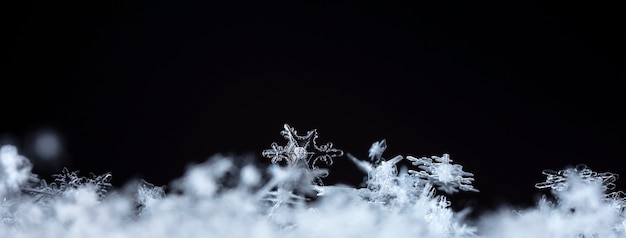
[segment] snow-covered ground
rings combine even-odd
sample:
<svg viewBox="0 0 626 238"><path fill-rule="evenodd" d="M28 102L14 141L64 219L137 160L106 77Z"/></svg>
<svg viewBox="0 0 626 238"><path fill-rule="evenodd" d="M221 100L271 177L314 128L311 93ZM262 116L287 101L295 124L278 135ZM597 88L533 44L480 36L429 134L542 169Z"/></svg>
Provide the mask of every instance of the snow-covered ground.
<svg viewBox="0 0 626 238"><path fill-rule="evenodd" d="M318 162L331 166L335 157L343 156L344 152L331 143L319 144L317 131L313 130L301 135L287 124L281 134L286 139L286 144L274 143L262 153L263 159L271 159L273 165L263 169L249 164L236 164L234 158L217 155L202 163L189 168L183 176L171 183L170 191L146 181L134 181L116 190L110 185L111 174L85 176L65 169L48 181L31 173L32 165L12 144L0 148L0 237L18 238L23 237L215 237L342 237L484 237L609 238L626 237L625 197L623 192L614 190L617 174L595 172L585 166L564 169L559 171L545 170L546 180L535 185L538 189L550 189L554 196L544 198L531 208L514 211L507 208L471 220L465 216L465 211L453 211L446 195L459 192L480 192L472 186L473 174L463 170L462 166L454 163L449 154L420 158L398 155L388 159L382 156L387 146L384 140L373 143L366 161L345 153L359 168L366 172L365 187L325 186L322 179L333 170L318 168ZM407 170L398 171L397 164L405 159L413 166Z"/></svg>

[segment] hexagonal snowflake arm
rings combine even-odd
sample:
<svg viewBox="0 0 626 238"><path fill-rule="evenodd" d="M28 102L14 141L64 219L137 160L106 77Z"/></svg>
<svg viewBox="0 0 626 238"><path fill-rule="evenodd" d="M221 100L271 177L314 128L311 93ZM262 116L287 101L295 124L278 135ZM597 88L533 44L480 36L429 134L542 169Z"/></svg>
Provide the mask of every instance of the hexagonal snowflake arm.
<svg viewBox="0 0 626 238"><path fill-rule="evenodd" d="M271 149L266 149L262 151L262 156L266 157L271 159L271 163L277 163L284 160L289 162L290 157L289 154L289 150L287 149L283 146L281 146L274 142L274 143L271 144Z"/></svg>
<svg viewBox="0 0 626 238"><path fill-rule="evenodd" d="M311 165L313 168L317 168L316 164L319 160L330 166L334 163L333 158L343 156L344 153L343 150L333 148L333 143L330 142L322 145L317 145L317 141L318 135L316 134L313 139L314 145L315 150L318 152L314 154L315 157L312 162Z"/></svg>

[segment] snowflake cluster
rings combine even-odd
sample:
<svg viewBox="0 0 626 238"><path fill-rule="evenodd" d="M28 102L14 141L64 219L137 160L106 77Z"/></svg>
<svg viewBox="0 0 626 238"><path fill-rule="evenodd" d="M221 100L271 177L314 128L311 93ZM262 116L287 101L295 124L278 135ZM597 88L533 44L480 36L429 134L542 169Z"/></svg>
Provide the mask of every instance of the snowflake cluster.
<svg viewBox="0 0 626 238"><path fill-rule="evenodd" d="M403 177L398 180L398 174L396 166L400 161L404 159L402 156L397 156L390 160L386 160L381 156L387 147L386 140L374 142L369 150L369 155L371 162L360 161L350 154L349 158L359 166L363 170L368 173L370 186L373 184L381 184L375 186L384 186L384 184L395 183L399 182L409 184L413 187L418 188L424 184L427 183L444 192L450 194L459 192L459 190L477 192L479 191L473 187L472 182L474 181L473 174L468 172L463 171L463 167L457 164L453 164L448 154L444 154L442 157L434 156L430 158L423 157L419 158L411 156L406 157L413 165L417 166L420 170L407 170L410 176L402 175Z"/></svg>
<svg viewBox="0 0 626 238"><path fill-rule="evenodd" d="M399 163L405 159L402 155L398 155L390 159L385 159L382 155L388 146L385 139L373 143L368 152L370 161L360 160L350 154L348 156L357 166L368 174L365 190L361 190L361 196L367 201L387 207L411 211L418 216L421 221L425 223L440 236L447 237L475 237L475 229L454 221L452 212L450 208L450 203L445 196L435 194L435 188L451 194L460 190L469 191L478 191L471 186L473 179L464 177L474 175L464 172L460 166L451 165L448 156L444 155L447 160L432 160L424 158L419 159L407 155L408 160L412 161L424 171L407 170L403 168L399 173L398 168Z"/></svg>

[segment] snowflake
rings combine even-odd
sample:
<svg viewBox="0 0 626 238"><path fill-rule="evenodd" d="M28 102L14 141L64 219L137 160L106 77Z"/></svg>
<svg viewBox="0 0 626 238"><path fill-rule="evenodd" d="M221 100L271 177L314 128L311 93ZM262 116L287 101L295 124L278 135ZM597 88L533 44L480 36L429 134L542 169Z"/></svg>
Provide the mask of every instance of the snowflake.
<svg viewBox="0 0 626 238"><path fill-rule="evenodd" d="M374 142L371 146L368 152L369 152L368 156L372 162L369 162L358 159L351 154L347 153L347 157L356 164L358 168L369 174L377 167L381 165L385 160L382 156L387 147L386 141L384 138L383 140Z"/></svg>
<svg viewBox="0 0 626 238"><path fill-rule="evenodd" d="M284 161L290 166L294 166L300 163L304 163L314 169L318 169L317 164L318 160L324 162L328 165L332 165L334 157L338 157L343 155L343 151L338 149L334 148L332 143L328 143L323 145L318 145L317 142L318 135L315 129L307 132L306 135L298 135L296 130L287 124L284 124L284 130L281 131L281 135L287 140L287 144L285 146L281 146L274 142L271 145L272 149L267 149L262 152L263 156L271 159L272 164Z"/></svg>
<svg viewBox="0 0 626 238"><path fill-rule="evenodd" d="M571 180L575 179L587 184L599 184L605 193L605 201L610 202L612 206L618 210L623 210L626 206L626 194L622 191L618 191L608 192L616 189L615 181L619 178L617 174L606 172L599 173L589 169L585 164L580 164L573 168L568 168L563 170L557 171L547 169L542 171L542 174L546 175L546 181L535 184L535 188L544 189L549 188L557 192L568 190L571 185Z"/></svg>
<svg viewBox="0 0 626 238"><path fill-rule="evenodd" d="M412 164L417 166L423 171L408 170L409 173L420 178L428 181L437 187L438 189L450 194L457 192L460 190L478 192L471 183L474 181L473 174L462 170L462 166L457 164L451 164L452 160L450 159L448 154L444 154L443 157L433 156L430 158L423 157L419 158L407 156L408 160L412 161Z"/></svg>
<svg viewBox="0 0 626 238"><path fill-rule="evenodd" d="M617 175L609 172L601 173L595 172L590 169L585 165L580 164L573 168L569 168L564 170L556 171L547 169L542 171L542 174L546 175L546 181L535 184L535 187L541 189L550 188L556 191L561 191L566 190L569 186L568 179L574 178L578 178L582 181L586 183L596 183L601 184L604 190L611 190L615 188L615 184L614 183L617 179Z"/></svg>
<svg viewBox="0 0 626 238"><path fill-rule="evenodd" d="M370 153L368 155L370 158L375 164L380 163L380 162L382 159L382 155L384 151L385 151L387 147L386 140L384 139L380 141L378 141L373 143L368 152Z"/></svg>
<svg viewBox="0 0 626 238"><path fill-rule="evenodd" d="M613 208L619 211L623 211L626 216L626 193L622 191L617 191L606 194L605 198L611 204Z"/></svg>

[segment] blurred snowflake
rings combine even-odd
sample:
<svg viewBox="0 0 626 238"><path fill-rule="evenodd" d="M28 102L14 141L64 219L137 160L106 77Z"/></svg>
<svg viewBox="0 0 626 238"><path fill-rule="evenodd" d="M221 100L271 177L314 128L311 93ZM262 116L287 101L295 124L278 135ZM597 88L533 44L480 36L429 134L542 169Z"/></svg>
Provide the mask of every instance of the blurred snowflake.
<svg viewBox="0 0 626 238"><path fill-rule="evenodd" d="M387 147L386 141L387 140L383 139L381 141L377 141L373 143L368 152L368 155L374 164L378 164L383 160L382 155L384 151L385 151Z"/></svg>

